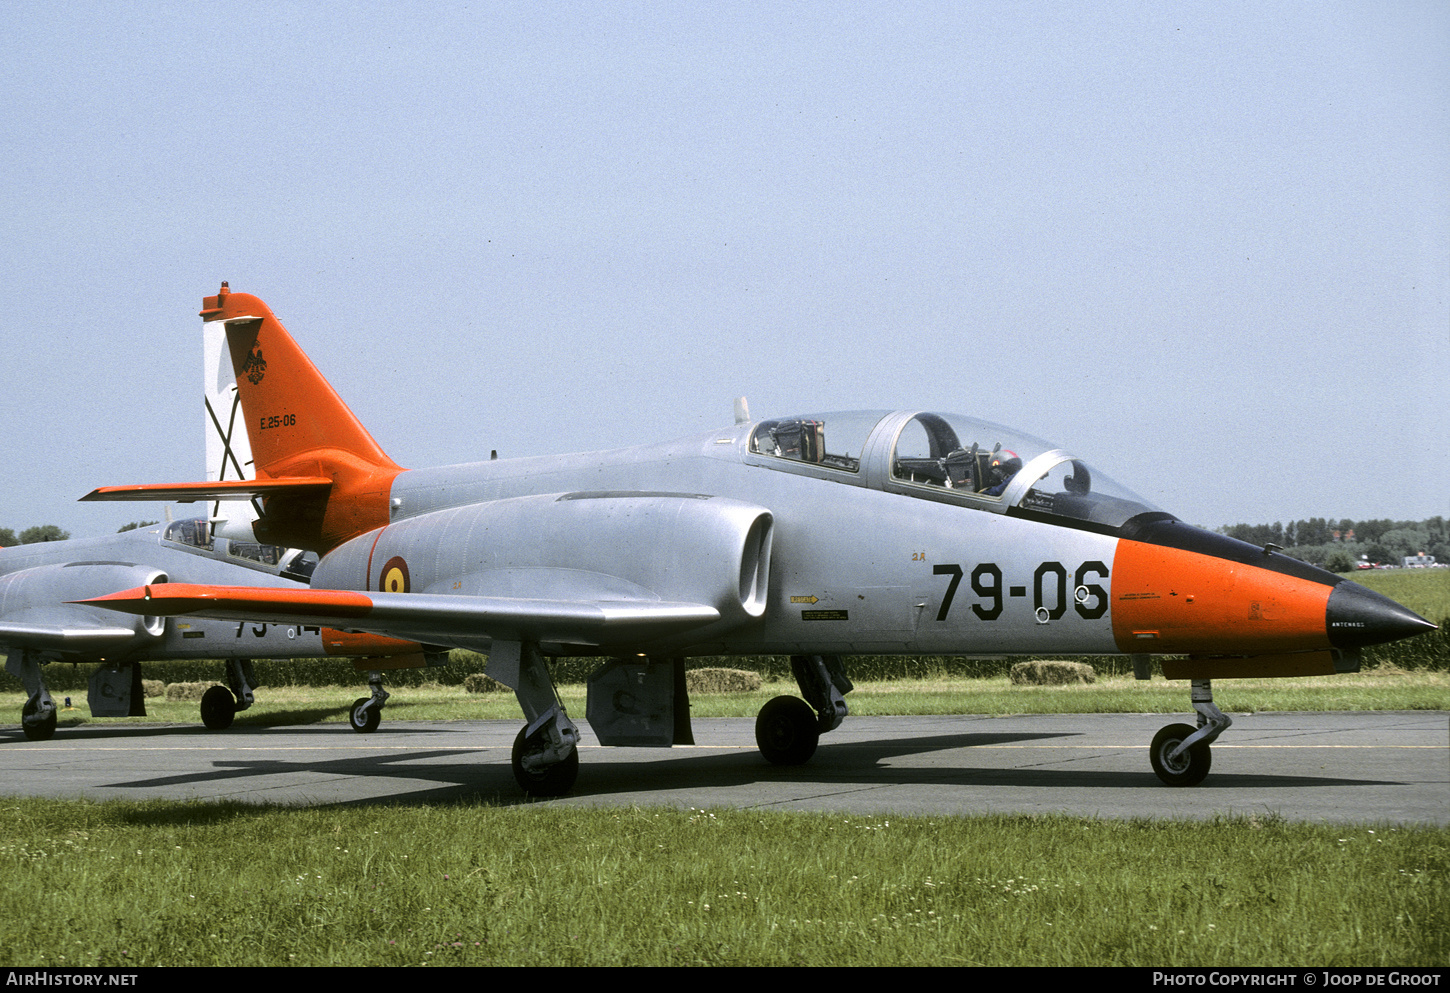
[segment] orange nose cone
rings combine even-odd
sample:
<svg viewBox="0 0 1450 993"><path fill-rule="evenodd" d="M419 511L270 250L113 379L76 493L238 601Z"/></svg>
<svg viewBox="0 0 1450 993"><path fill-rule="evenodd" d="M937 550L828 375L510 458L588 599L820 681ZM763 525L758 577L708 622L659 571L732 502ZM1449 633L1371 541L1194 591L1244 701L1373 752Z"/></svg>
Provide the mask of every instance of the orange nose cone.
<svg viewBox="0 0 1450 993"><path fill-rule="evenodd" d="M1436 626L1386 597L1319 568L1220 536L1174 524L1161 529L1169 543L1121 540L1114 565L1111 596L1114 638L1125 653L1244 656L1355 649L1432 631Z"/></svg>
<svg viewBox="0 0 1450 993"><path fill-rule="evenodd" d="M1195 551L1125 540L1120 541L1113 572L1111 597L1114 637L1121 651L1134 653L1247 655L1322 650L1331 647L1325 618L1333 587L1319 582Z"/></svg>

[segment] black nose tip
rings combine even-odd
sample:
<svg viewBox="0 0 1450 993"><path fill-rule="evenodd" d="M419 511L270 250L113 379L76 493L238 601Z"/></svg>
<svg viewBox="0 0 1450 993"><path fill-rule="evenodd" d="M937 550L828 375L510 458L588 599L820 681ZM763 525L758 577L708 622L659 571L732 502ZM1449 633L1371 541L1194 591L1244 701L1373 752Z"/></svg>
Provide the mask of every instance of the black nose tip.
<svg viewBox="0 0 1450 993"><path fill-rule="evenodd" d="M1389 642L1435 630L1437 626L1385 596L1349 581L1337 584L1328 601L1326 619L1329 639L1336 648L1350 649Z"/></svg>

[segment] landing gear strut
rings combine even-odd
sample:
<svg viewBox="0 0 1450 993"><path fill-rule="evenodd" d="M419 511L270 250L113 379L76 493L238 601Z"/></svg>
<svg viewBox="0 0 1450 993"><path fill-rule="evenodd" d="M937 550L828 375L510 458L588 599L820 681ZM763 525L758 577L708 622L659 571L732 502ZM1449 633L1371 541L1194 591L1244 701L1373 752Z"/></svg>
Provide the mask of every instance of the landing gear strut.
<svg viewBox="0 0 1450 993"><path fill-rule="evenodd" d="M1165 784L1172 786L1192 786L1201 783L1210 771L1211 763L1210 745L1233 722L1213 704L1210 679L1193 679L1192 684L1192 704L1199 717L1197 729L1184 724L1174 724L1163 727L1154 737L1150 747L1150 762L1155 773Z"/></svg>

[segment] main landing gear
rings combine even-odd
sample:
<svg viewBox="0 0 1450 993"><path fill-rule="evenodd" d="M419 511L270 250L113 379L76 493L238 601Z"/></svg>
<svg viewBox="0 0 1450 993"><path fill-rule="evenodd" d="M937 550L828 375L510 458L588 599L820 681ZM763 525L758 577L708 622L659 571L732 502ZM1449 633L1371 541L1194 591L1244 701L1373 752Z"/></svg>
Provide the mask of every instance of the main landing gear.
<svg viewBox="0 0 1450 993"><path fill-rule="evenodd" d="M558 714L545 714L545 722L531 733L528 725L520 729L512 747L511 762L515 779L520 788L530 795L537 797L555 797L567 794L573 787L578 775L579 761L577 746L577 731L560 708ZM552 723L561 717L575 733L574 741L566 748L559 747L563 742L563 729ZM565 753L562 759L552 761L561 751Z"/></svg>
<svg viewBox="0 0 1450 993"><path fill-rule="evenodd" d="M206 690L200 703L200 715L203 723L209 730L224 730L230 727L238 709L237 700L228 688L220 685L215 685Z"/></svg>
<svg viewBox="0 0 1450 993"><path fill-rule="evenodd" d="M20 680L28 696L22 711L22 731L28 741L45 741L53 737L58 723L57 708L48 691L41 673L41 660L34 654L22 649L14 652L7 657L5 669Z"/></svg>
<svg viewBox="0 0 1450 993"><path fill-rule="evenodd" d="M22 729L27 741L45 741L53 737L58 723L58 714L53 701L46 693L42 700L31 696L24 705L22 712Z"/></svg>
<svg viewBox="0 0 1450 993"><path fill-rule="evenodd" d="M231 726L236 713L249 709L254 703L253 691L257 684L250 659L232 659L227 662L227 686L216 685L208 689L203 695L200 708L202 721L207 728L213 730L225 730Z"/></svg>
<svg viewBox="0 0 1450 993"><path fill-rule="evenodd" d="M495 641L489 654L486 674L513 689L528 722L516 737L511 754L512 771L519 787L530 796L544 798L564 795L572 789L577 778L579 731L569 718L551 680L538 643Z"/></svg>
<svg viewBox="0 0 1450 993"><path fill-rule="evenodd" d="M512 772L519 787L531 797L557 797L572 791L579 771L579 733L559 700L537 643L494 641L485 673L514 690L528 723L518 733L511 751ZM657 747L693 743L688 717L689 707L682 659L655 659L633 656L604 664L590 677L587 717L600 744ZM756 722L756 741L764 758L776 765L799 765L812 758L821 734L837 728L848 712L843 696L853 688L839 656L792 656L792 669L804 699L782 695L766 703Z"/></svg>
<svg viewBox="0 0 1450 993"><path fill-rule="evenodd" d="M1211 763L1210 744L1233 722L1213 704L1210 679L1193 679L1192 684L1192 702L1198 717L1197 728L1184 724L1174 724L1163 727L1153 738L1150 748L1150 762L1155 773L1165 784L1172 786L1192 786L1201 783L1210 771Z"/></svg>
<svg viewBox="0 0 1450 993"><path fill-rule="evenodd" d="M774 765L799 765L809 761L817 748L820 734L835 729L847 715L848 709L843 696L853 688L839 656L791 656L792 669L805 699L787 696L774 697L761 708L756 721L756 741L762 756Z"/></svg>

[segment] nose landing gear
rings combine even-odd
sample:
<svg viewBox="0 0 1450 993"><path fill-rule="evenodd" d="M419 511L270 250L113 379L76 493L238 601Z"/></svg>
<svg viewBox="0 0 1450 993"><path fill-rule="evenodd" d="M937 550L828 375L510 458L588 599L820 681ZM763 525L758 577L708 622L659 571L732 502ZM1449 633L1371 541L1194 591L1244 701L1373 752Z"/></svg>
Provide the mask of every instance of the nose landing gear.
<svg viewBox="0 0 1450 993"><path fill-rule="evenodd" d="M1199 717L1197 729L1185 724L1174 724L1163 727L1154 737L1150 747L1150 764L1161 781L1170 786L1193 786L1202 782L1211 768L1210 744L1233 722L1213 704L1210 679L1193 679L1192 684L1192 704Z"/></svg>

